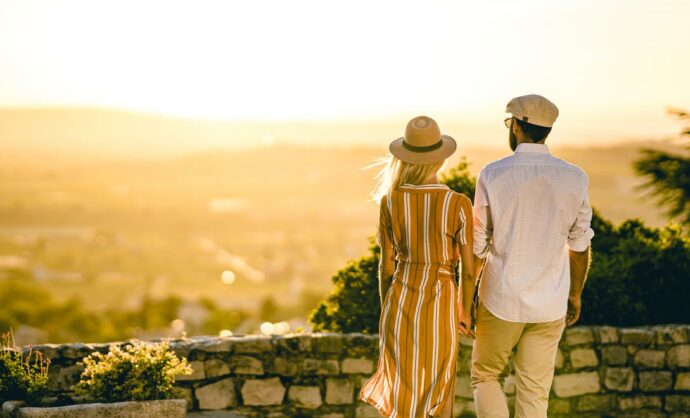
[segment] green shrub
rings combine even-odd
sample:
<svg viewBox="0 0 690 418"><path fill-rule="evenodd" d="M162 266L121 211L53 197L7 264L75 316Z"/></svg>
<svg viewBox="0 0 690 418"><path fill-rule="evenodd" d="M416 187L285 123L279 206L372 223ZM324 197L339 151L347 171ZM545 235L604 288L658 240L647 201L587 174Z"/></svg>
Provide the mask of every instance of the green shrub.
<svg viewBox="0 0 690 418"><path fill-rule="evenodd" d="M595 209L592 221L595 236L592 242L593 258L592 267L583 294L581 324L603 324L623 326L671 323L686 323L690 321L690 305L686 300L690 290L690 240L677 225L651 229L638 220L627 220L617 227L601 217ZM332 278L334 286L332 291L312 312L308 320L314 331L378 333L378 324L380 313L377 272L380 249L370 237L372 244L367 255L349 263ZM463 161L446 175L442 176L441 181L458 192L473 196L475 180L467 171L467 162Z"/></svg>
<svg viewBox="0 0 690 418"><path fill-rule="evenodd" d="M30 404L36 404L47 392L48 370L50 363L50 359L44 358L43 353L33 351L29 345L29 354L24 358L22 350L15 345L12 329L2 335L2 342L0 348L0 404L7 400L23 400Z"/></svg>
<svg viewBox="0 0 690 418"><path fill-rule="evenodd" d="M690 306L687 302L687 296L690 292L690 239L682 234L680 226L669 226L662 228L647 227L639 220L628 220L615 227L595 212L592 224L596 234L592 242L593 258L591 270L583 294L581 324L603 324L619 326L672 323L687 323L690 319Z"/></svg>
<svg viewBox="0 0 690 418"><path fill-rule="evenodd" d="M333 291L312 312L308 320L314 332L326 331L346 333L355 332L374 334L378 333L378 322L380 310L380 300L378 294L378 264L380 248L371 237L370 240L369 255L350 262L332 278L334 285Z"/></svg>
<svg viewBox="0 0 690 418"><path fill-rule="evenodd" d="M115 345L110 346L108 354L96 352L84 358L79 364L83 364L85 368L81 375L80 381L75 386L75 393L96 401L109 402L147 400L167 399L177 396L174 386L175 376L179 374L192 374L192 369L184 358L180 359L170 350L167 342L155 344L138 342L124 346L124 350Z"/></svg>

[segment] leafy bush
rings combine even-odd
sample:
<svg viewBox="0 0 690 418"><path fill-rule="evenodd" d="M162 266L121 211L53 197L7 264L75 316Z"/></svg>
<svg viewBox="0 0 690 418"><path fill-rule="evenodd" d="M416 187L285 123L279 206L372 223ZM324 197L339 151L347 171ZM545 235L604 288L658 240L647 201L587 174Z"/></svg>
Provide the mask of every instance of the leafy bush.
<svg viewBox="0 0 690 418"><path fill-rule="evenodd" d="M381 307L378 292L378 267L380 248L375 242L374 238L370 237L369 255L350 262L332 278L334 289L312 312L308 319L313 331L327 331L347 333L352 332L359 332L373 334L378 333L378 320Z"/></svg>
<svg viewBox="0 0 690 418"><path fill-rule="evenodd" d="M690 319L690 306L687 302L687 296L690 292L690 241L678 225L661 228L649 228L639 220L628 220L616 227L595 212L592 223L596 235L592 242L593 260L590 274L583 293L582 324L604 324L620 326L671 323L687 323Z"/></svg>
<svg viewBox="0 0 690 418"><path fill-rule="evenodd" d="M28 355L24 357L22 350L15 346L14 337L11 330L2 335L2 342L0 346L0 404L7 400L23 400L30 404L37 403L47 392L48 370L50 363L50 359L44 358L42 352L35 352L30 348Z"/></svg>
<svg viewBox="0 0 690 418"><path fill-rule="evenodd" d="M687 323L690 319L690 305L686 300L690 290L690 240L677 225L651 229L638 220L627 220L617 227L601 217L595 209L592 224L595 234L592 244L593 256L592 267L583 294L581 324L604 324L620 326L669 323ZM333 277L334 289L312 312L309 321L314 331L378 333L378 323L380 312L377 271L380 249L370 237L372 244L367 255L349 263ZM459 164L440 180L456 191L473 197L475 180L468 172L466 161Z"/></svg>
<svg viewBox="0 0 690 418"><path fill-rule="evenodd" d="M170 350L167 342L155 344L137 342L126 345L124 350L115 345L110 346L108 354L96 352L84 358L79 364L85 365L85 369L82 373L80 380L75 387L75 393L97 401L110 402L167 399L177 396L174 386L174 377L179 374L192 374L192 369L184 358L180 359Z"/></svg>

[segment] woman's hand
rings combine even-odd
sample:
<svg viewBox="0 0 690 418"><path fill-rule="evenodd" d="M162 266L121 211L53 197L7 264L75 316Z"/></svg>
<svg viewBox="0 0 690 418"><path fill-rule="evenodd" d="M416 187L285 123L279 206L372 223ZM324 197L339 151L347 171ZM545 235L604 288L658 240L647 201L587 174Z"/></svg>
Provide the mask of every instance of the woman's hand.
<svg viewBox="0 0 690 418"><path fill-rule="evenodd" d="M461 318L460 321L458 330L460 334L464 335L470 338L474 338L475 337L474 332L471 328L470 326L470 322L469 318Z"/></svg>

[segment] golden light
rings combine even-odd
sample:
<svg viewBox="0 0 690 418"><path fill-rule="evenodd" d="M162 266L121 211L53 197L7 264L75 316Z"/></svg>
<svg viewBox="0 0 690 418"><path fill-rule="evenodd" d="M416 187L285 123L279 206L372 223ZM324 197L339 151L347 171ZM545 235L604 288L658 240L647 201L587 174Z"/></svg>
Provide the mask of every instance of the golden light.
<svg viewBox="0 0 690 418"><path fill-rule="evenodd" d="M275 327L273 323L269 322L263 322L260 326L260 330L262 334L267 335L271 335L275 333Z"/></svg>
<svg viewBox="0 0 690 418"><path fill-rule="evenodd" d="M229 337L233 335L232 331L226 329L219 331L219 336L222 337Z"/></svg>
<svg viewBox="0 0 690 418"><path fill-rule="evenodd" d="M171 323L171 327L173 331L178 333L184 331L185 327L185 323L184 320L178 318L178 319L173 320Z"/></svg>
<svg viewBox="0 0 690 418"><path fill-rule="evenodd" d="M283 321L274 324L274 334L281 335L288 333L290 331L290 327L288 323Z"/></svg>
<svg viewBox="0 0 690 418"><path fill-rule="evenodd" d="M222 272L221 277L222 282L226 284L232 284L235 280L236 276L234 272L230 270L226 270Z"/></svg>

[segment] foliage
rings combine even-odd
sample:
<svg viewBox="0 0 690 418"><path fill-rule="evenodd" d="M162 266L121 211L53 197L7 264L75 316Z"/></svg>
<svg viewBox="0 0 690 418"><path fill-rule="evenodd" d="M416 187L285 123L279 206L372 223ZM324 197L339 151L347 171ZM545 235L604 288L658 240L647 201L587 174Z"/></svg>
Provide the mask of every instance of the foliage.
<svg viewBox="0 0 690 418"><path fill-rule="evenodd" d="M583 294L581 324L604 324L620 326L682 322L687 322L690 317L690 306L685 300L690 292L690 241L676 225L659 228L646 227L640 220L628 220L616 227L606 220L595 209L592 221L595 236L592 243L593 263ZM349 263L333 277L334 289L317 307L308 319L315 331L378 333L378 324L380 308L378 293L377 270L380 250L371 237L372 244L367 255ZM468 174L466 161L462 162L441 180L458 192L473 196L475 180Z"/></svg>
<svg viewBox="0 0 690 418"><path fill-rule="evenodd" d="M97 352L93 353L86 357L79 363L85 366L79 382L75 386L75 392L80 395L96 401L110 402L167 399L177 396L174 386L175 376L179 374L187 375L193 373L185 358L180 359L170 349L166 341L156 344L138 342L126 345L124 350L115 345L111 345L108 354Z"/></svg>
<svg viewBox="0 0 690 418"><path fill-rule="evenodd" d="M347 333L354 332L377 334L379 314L381 307L378 292L378 268L380 248L375 242L374 238L370 237L369 255L350 262L333 277L334 289L312 312L309 318L309 322L314 331L327 331Z"/></svg>
<svg viewBox="0 0 690 418"><path fill-rule="evenodd" d="M583 294L583 308L580 324L603 324L619 326L628 326L645 324L686 323L690 317L690 305L686 300L690 290L690 241L678 226L669 226L662 228L647 227L639 220L628 220L615 227L596 213L592 223L596 235L592 242L593 262Z"/></svg>
<svg viewBox="0 0 690 418"><path fill-rule="evenodd" d="M41 341L55 343L85 340L96 342L123 340L134 337L142 330L164 330L169 328L171 321L177 318L182 299L175 296L158 299L145 297L141 307L132 309L109 309L101 314L85 309L80 299L74 298L59 302L39 284L26 276L0 280L0 331L25 325L39 329L45 333ZM248 315L242 311L223 309L208 299L200 299L200 304L208 310L208 317L200 324L186 324L185 331L189 334L216 334L223 329L233 330Z"/></svg>
<svg viewBox="0 0 690 418"><path fill-rule="evenodd" d="M12 330L2 334L2 341L0 345L0 404L7 400L23 400L30 404L37 403L47 392L48 370L50 363L50 359L44 357L43 353L33 351L30 345L28 354L25 358L21 349L16 347Z"/></svg>
<svg viewBox="0 0 690 418"><path fill-rule="evenodd" d="M474 201L474 195L475 191L476 179L469 171L469 164L464 156L457 166L451 168L448 172L441 175L440 182L445 184L455 191L465 195Z"/></svg>
<svg viewBox="0 0 690 418"><path fill-rule="evenodd" d="M690 226L690 155L684 156L651 149L642 149L643 156L634 163L634 168L638 175L646 179L644 186L651 191L661 205L668 209L668 214L672 217L679 217L681 222L686 226ZM690 113L678 110L669 111L683 121L690 123ZM685 127L681 135L690 137L690 127Z"/></svg>

